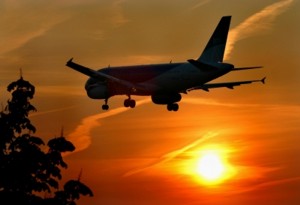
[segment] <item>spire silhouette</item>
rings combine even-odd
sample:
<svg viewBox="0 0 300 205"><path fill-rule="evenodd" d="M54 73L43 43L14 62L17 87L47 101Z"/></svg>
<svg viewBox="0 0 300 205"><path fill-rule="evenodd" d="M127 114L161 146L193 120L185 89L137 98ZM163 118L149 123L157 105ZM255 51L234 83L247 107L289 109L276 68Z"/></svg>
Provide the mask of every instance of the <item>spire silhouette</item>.
<svg viewBox="0 0 300 205"><path fill-rule="evenodd" d="M23 75L22 68L20 68L20 79L23 79Z"/></svg>

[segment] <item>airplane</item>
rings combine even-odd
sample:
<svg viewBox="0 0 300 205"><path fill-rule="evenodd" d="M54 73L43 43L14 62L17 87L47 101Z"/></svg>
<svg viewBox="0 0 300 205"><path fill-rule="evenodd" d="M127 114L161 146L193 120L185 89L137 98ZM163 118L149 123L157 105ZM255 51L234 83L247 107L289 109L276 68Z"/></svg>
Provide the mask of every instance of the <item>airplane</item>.
<svg viewBox="0 0 300 205"><path fill-rule="evenodd" d="M232 89L236 86L258 82L265 84L265 77L259 80L253 80L232 82L216 83L209 83L209 82L226 74L232 71L236 71L261 68L262 66L245 67L235 68L234 64L224 63L223 60L231 19L231 16L223 16L214 31L204 50L197 60L189 59L185 62L158 64L140 65L111 67L109 66L98 70L94 70L73 62L73 57L65 65L81 73L90 77L85 84L85 88L88 96L92 99L104 99L103 110L109 110L108 99L117 95L126 95L128 98L124 100L124 106L132 108L136 107L136 101L130 97L133 95L140 96L151 96L153 104L166 105L168 111L178 111L179 107L178 102L182 100L182 95L194 90L200 90L209 91L210 89L223 87Z"/></svg>

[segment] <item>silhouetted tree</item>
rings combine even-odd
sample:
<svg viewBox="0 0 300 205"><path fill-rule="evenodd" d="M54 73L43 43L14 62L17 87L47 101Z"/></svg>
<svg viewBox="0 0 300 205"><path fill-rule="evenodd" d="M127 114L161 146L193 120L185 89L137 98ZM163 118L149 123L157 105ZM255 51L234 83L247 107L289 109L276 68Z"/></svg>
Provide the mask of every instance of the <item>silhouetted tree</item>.
<svg viewBox="0 0 300 205"><path fill-rule="evenodd" d="M71 180L66 183L63 190L59 190L59 182L62 178L61 173L61 168L67 168L67 164L63 161L62 152L71 152L75 150L73 144L62 136L52 139L47 144L48 150L42 149L45 144L41 138L32 135L37 130L29 119L28 116L30 112L36 111L36 109L30 102L34 95L35 91L35 87L21 77L20 79L8 85L7 90L11 92L12 98L7 102L7 106L0 113L0 200L1 205L7 204L38 205L76 205L75 200L79 199L81 195L86 195L93 196L92 191L85 185L78 180ZM48 197L45 196L47 192Z"/></svg>

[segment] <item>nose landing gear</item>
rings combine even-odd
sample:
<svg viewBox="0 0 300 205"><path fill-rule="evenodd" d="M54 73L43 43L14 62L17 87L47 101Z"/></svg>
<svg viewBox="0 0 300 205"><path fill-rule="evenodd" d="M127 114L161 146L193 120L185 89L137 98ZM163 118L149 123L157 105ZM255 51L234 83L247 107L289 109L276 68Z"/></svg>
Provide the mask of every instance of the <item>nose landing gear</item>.
<svg viewBox="0 0 300 205"><path fill-rule="evenodd" d="M108 99L105 99L105 103L106 104L102 105L102 110L108 110L109 109L109 105L107 103Z"/></svg>

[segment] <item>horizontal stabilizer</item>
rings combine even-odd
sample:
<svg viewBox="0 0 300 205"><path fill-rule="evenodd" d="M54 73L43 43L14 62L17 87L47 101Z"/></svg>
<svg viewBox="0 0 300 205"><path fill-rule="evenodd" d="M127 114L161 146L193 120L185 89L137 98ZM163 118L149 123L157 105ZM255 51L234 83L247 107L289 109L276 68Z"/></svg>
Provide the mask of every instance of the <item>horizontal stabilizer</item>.
<svg viewBox="0 0 300 205"><path fill-rule="evenodd" d="M253 66L251 67L241 67L232 69L232 71L246 70L252 69L256 69L263 68L263 66Z"/></svg>
<svg viewBox="0 0 300 205"><path fill-rule="evenodd" d="M186 91L198 90L201 89L206 91L210 91L208 90L214 88L219 88L223 87L231 89L234 89L235 86L239 86L245 84L249 84L255 82L260 82L264 84L265 84L265 81L266 77L265 77L260 80L241 81L235 82L216 83L206 84L199 86L197 86Z"/></svg>

